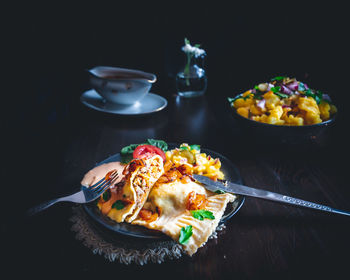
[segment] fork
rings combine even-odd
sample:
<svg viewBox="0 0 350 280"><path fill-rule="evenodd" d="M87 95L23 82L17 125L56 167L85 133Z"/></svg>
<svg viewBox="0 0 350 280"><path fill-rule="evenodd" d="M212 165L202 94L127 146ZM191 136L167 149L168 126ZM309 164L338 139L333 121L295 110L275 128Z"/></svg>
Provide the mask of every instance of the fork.
<svg viewBox="0 0 350 280"><path fill-rule="evenodd" d="M81 186L81 191L67 196L54 199L48 201L38 205L32 208L27 211L27 215L31 216L43 210L44 210L58 202L65 201L76 203L86 203L90 202L94 200L104 193L115 181L119 177L117 170L112 170L103 178L94 184L88 187L84 186Z"/></svg>

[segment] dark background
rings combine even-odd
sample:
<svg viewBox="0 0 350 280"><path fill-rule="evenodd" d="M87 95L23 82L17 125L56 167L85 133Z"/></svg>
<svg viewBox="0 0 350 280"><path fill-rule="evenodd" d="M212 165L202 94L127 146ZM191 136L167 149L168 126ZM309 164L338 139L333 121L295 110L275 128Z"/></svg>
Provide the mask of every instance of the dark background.
<svg viewBox="0 0 350 280"><path fill-rule="evenodd" d="M1 115L3 160L1 170L5 186L13 186L15 181L16 188L4 188L4 202L2 206L2 235L9 239L25 234L25 229L15 221L28 206L53 196L52 189L33 195L30 189L44 182L33 182L32 177L57 181L65 170L65 156L70 150L72 142L83 128L77 125L81 123L81 108L79 98L83 91L88 89L86 69L99 65L105 65L139 69L157 74L158 80L151 91L169 99L175 95L174 76L183 65L185 56L180 50L185 36L193 43L200 43L207 53L205 64L208 77L208 100L214 111L226 110L226 98L237 94L258 83L279 75L292 76L330 95L339 109L333 143L329 148L333 152L339 154L339 162L345 157L349 137L346 132L348 127L347 105L349 101L348 39L349 22L346 8L335 3L307 3L288 2L272 4L248 2L222 4L217 1L189 3L171 1L161 4L146 1L140 2L116 2L112 5L83 3L66 5L50 3L40 4L15 2L3 9L2 24L2 90ZM167 141L176 140L176 135L169 135ZM346 165L339 165L340 169L346 170ZM8 242L10 253L13 243ZM14 200L19 206L13 208ZM120 123L126 119L116 119ZM222 118L223 123L230 122ZM11 257L17 258L12 252Z"/></svg>
<svg viewBox="0 0 350 280"><path fill-rule="evenodd" d="M227 4L192 2L183 3L174 1L166 4L139 3L131 1L126 3L117 1L114 5L95 4L66 5L49 3L39 5L29 4L19 4L4 10L2 52L4 63L2 69L7 81L3 86L9 86L10 90L5 96L11 101L16 100L23 114L40 117L53 106L68 100L76 100L85 84L86 74L84 70L97 65L107 65L140 69L158 74L158 81L151 90L164 96L172 94L173 78L184 62L185 57L180 49L186 36L192 43L200 43L207 52L206 65L210 89L215 89L217 95L222 97L231 96L276 75L285 75L294 76L331 95L341 108L347 99L348 51L349 44L347 38L349 23L345 7L334 3L301 3L296 2L272 4L248 2ZM59 114L69 113L69 108L55 108L58 118L65 118ZM168 92L159 92L159 88L169 88Z"/></svg>

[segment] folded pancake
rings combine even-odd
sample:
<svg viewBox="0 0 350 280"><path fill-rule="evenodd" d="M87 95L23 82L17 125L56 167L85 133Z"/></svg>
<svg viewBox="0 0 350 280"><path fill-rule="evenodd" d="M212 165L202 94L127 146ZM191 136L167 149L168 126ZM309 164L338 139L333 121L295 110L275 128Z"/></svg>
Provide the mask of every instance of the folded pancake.
<svg viewBox="0 0 350 280"><path fill-rule="evenodd" d="M192 235L186 243L182 245L185 252L191 256L202 246L206 243L209 237L216 229L228 203L234 201L236 197L234 195L226 193L222 194L218 194L208 191L200 184L181 174L174 181L174 176L168 173L174 173L174 170L170 170L160 177L153 187L143 208L139 213L138 217L131 223L134 224L161 231L176 241L179 241L181 229L187 226L192 226ZM198 210L210 211L214 217L201 219L196 218L194 214Z"/></svg>
<svg viewBox="0 0 350 280"><path fill-rule="evenodd" d="M110 189L109 193L106 197L102 196L97 205L103 214L107 215L112 219L118 222L122 222L125 221L129 223L135 219L143 206L153 185L164 172L162 157L155 155L149 158L139 159L132 160L125 168L123 172L125 176L123 180Z"/></svg>

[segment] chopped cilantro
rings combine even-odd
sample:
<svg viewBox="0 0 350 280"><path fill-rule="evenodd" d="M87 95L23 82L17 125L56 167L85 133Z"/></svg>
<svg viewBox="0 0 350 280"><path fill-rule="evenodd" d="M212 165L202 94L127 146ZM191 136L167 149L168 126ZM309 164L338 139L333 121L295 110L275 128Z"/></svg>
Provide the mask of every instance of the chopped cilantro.
<svg viewBox="0 0 350 280"><path fill-rule="evenodd" d="M111 196L109 188L108 190L107 190L103 193L102 197L104 201L108 201L110 198Z"/></svg>
<svg viewBox="0 0 350 280"><path fill-rule="evenodd" d="M200 150L200 145L192 144L194 145L190 145L190 149L193 150L201 151Z"/></svg>
<svg viewBox="0 0 350 280"><path fill-rule="evenodd" d="M277 92L273 93L281 98L288 98L289 96L289 95L279 92Z"/></svg>
<svg viewBox="0 0 350 280"><path fill-rule="evenodd" d="M113 202L112 208L114 208L118 210L120 210L124 208L125 206L122 200L117 200L114 204Z"/></svg>
<svg viewBox="0 0 350 280"><path fill-rule="evenodd" d="M287 98L290 96L286 94L280 92L281 88L280 86L275 86L277 87L272 87L271 90L273 93L281 98Z"/></svg>
<svg viewBox="0 0 350 280"><path fill-rule="evenodd" d="M215 218L212 212L207 210L202 209L200 210L191 210L191 213L193 217L199 220L204 220L205 218L213 220L214 218L215 220Z"/></svg>
<svg viewBox="0 0 350 280"><path fill-rule="evenodd" d="M279 81L285 79L283 78L287 78L284 76L279 76L272 78L271 81Z"/></svg>
<svg viewBox="0 0 350 280"><path fill-rule="evenodd" d="M189 239L192 235L192 227L193 226L189 225L185 227L182 227L180 232L179 241L180 244L184 244L188 243Z"/></svg>
<svg viewBox="0 0 350 280"><path fill-rule="evenodd" d="M320 91L313 92L311 89L308 89L308 91L307 89L305 93L304 91L305 96L306 96L314 98L317 104L320 104L321 100L322 102L323 93Z"/></svg>
<svg viewBox="0 0 350 280"><path fill-rule="evenodd" d="M306 89L305 85L303 84L305 83L299 82L298 87L298 91L300 92L304 92Z"/></svg>
<svg viewBox="0 0 350 280"><path fill-rule="evenodd" d="M215 193L220 194L224 194L226 192L222 190L216 190Z"/></svg>

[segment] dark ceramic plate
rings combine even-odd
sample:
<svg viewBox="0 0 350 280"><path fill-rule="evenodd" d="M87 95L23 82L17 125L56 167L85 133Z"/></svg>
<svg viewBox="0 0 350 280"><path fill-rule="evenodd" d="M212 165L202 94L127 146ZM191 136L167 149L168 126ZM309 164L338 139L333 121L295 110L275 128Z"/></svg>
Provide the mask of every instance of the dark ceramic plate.
<svg viewBox="0 0 350 280"><path fill-rule="evenodd" d="M167 236L160 232L155 230L151 230L141 226L132 225L128 223L118 223L106 216L101 214L101 213L93 201L92 203L84 204L84 208L89 215L97 222L106 228L113 231L124 235L142 238L160 239L167 238ZM206 149L201 149L201 151L215 158L219 158L222 164L221 169L225 175L225 179L233 182L241 184L242 182L239 172L235 166L225 157L213 151ZM224 223L234 215L240 209L244 202L245 198L244 196L237 196L237 199L233 203L229 203L223 216L220 223ZM105 163L116 161L120 161L121 157L119 153L112 156L97 164L98 165ZM169 148L172 149L180 146L173 144L169 144Z"/></svg>

